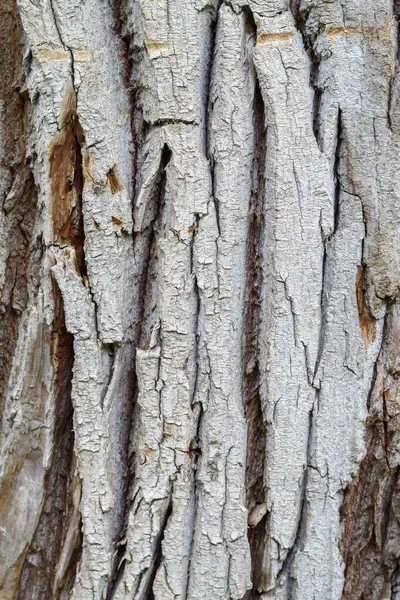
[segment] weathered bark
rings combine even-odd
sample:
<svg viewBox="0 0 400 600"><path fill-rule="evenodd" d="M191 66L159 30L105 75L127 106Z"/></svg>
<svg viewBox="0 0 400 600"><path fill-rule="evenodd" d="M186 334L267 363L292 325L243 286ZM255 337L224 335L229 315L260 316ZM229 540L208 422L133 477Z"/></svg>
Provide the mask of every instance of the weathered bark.
<svg viewBox="0 0 400 600"><path fill-rule="evenodd" d="M399 377L400 193L398 170L400 144L399 5L391 0L211 0L3 0L0 9L0 229L0 412L0 600L85 599L196 600L394 600L400 600L400 414L397 383Z"/></svg>

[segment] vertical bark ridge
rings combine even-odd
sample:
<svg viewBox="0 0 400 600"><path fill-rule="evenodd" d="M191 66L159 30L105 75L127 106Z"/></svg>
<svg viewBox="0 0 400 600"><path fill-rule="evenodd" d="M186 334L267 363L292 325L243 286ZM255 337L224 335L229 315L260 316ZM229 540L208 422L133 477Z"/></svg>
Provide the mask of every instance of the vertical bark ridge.
<svg viewBox="0 0 400 600"><path fill-rule="evenodd" d="M304 8L301 4L301 0L290 0L289 6L293 16L296 28L302 37L304 48L309 59L310 69L310 86L313 91L313 99L312 110L313 114L312 123L314 136L318 144L320 144L320 135L321 117L320 113L323 91L319 86L319 78L320 58L314 47L314 42L317 35L308 28L307 19L312 7Z"/></svg>
<svg viewBox="0 0 400 600"><path fill-rule="evenodd" d="M247 425L246 488L250 525L248 535L251 553L251 577L254 591L248 593L248 597L259 588L262 588L265 575L263 571L264 545L267 519L264 483L266 436L266 429L260 395L259 340L260 333L261 297L263 282L263 252L265 229L264 224L265 214L264 210L265 192L265 170L267 146L266 137L265 106L256 74L253 103L253 119L254 141L252 169L252 185L249 206L245 274L246 278L243 325L243 345L242 349L243 389L244 408ZM246 11L246 27L250 38L254 41L257 35L254 19L250 11Z"/></svg>
<svg viewBox="0 0 400 600"><path fill-rule="evenodd" d="M140 228L133 234L133 250L137 258L134 317L133 342L134 349L132 360L135 365L136 348L148 348L151 343L151 333L157 328L158 324L155 320L156 316L158 257L158 247L159 239L165 226L164 218L165 202L166 169L173 153L165 143L161 152L160 162L146 210L145 219ZM139 390L136 371L133 367L132 374L132 392L131 407L127 414L127 418L130 422L129 432L125 443L126 447L127 476L125 502L121 516L119 532L116 537L116 554L114 559L112 572L107 590L107 600L112 598L125 569L126 561L126 533L130 510L133 503L132 496L135 480L135 466L137 455L137 449L136 445L138 412L137 399ZM153 582L156 575L157 568L151 577ZM162 536L158 542L161 548ZM146 593L150 594L151 585ZM153 560L151 569L155 569Z"/></svg>
<svg viewBox="0 0 400 600"><path fill-rule="evenodd" d="M399 350L397 341L400 334L399 303L389 306L385 322L382 347L376 363L376 376L371 383L369 415L367 419L367 449L366 454L360 465L359 472L346 491L342 508L342 515L344 528L341 543L341 551L346 564L345 577L342 600L377 600L383 597L396 598L398 560L400 555L400 465L398 450L400 413L398 408L399 396L398 378L399 372Z"/></svg>
<svg viewBox="0 0 400 600"><path fill-rule="evenodd" d="M5 258L4 272L0 272L0 324L2 333L0 341L0 407L2 406L18 335L18 325L21 315L27 304L28 296L29 260L33 238L33 230L36 214L36 196L33 178L26 155L26 140L28 133L30 110L30 105L24 88L25 84L22 69L22 57L23 51L22 28L16 0L5 0L0 7L0 53L2 58L0 66L0 115L1 133L0 156L0 192L2 244L8 249Z"/></svg>
<svg viewBox="0 0 400 600"><path fill-rule="evenodd" d="M317 359L315 364L313 384L317 391L317 402L319 397L319 392L320 382L318 378L318 371L323 351L327 322L327 308L331 275L330 271L331 267L331 262L328 257L330 245L333 237L337 232L340 220L340 195L342 190L340 163L341 159L343 130L342 121L342 112L339 106L337 115L336 134L336 145L333 160L332 178L333 182L333 215L332 224L328 235L324 230L321 222L321 238L323 245L323 252L322 271L320 301L320 324Z"/></svg>

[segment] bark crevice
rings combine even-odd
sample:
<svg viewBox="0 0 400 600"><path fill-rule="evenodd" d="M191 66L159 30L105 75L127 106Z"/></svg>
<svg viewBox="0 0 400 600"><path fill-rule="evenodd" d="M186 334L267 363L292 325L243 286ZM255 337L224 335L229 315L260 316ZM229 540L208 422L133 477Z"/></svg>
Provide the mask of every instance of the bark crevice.
<svg viewBox="0 0 400 600"><path fill-rule="evenodd" d="M154 541L153 548L153 553L150 565L146 574L146 581L143 592L141 596L141 600L154 600L155 597L153 587L157 573L161 565L163 556L162 551L162 543L169 520L173 510L172 493L171 493L167 508L164 514L161 522L160 529Z"/></svg>
<svg viewBox="0 0 400 600"><path fill-rule="evenodd" d="M256 73L255 77L253 103L253 121L254 141L252 163L252 184L249 202L248 225L246 245L245 289L242 348L242 376L244 411L247 424L246 478L246 501L249 515L253 515L260 511L261 518L257 523L258 517L249 527L248 534L251 556L251 576L253 587L246 597L251 598L253 593L263 588L266 575L263 570L264 548L267 520L267 515L263 508L266 504L266 494L264 483L266 436L266 429L260 393L260 370L259 363L261 310L262 298L265 226L265 178L267 139L264 102ZM247 10L245 14L246 20L246 32L250 39L256 40L256 26L251 11Z"/></svg>

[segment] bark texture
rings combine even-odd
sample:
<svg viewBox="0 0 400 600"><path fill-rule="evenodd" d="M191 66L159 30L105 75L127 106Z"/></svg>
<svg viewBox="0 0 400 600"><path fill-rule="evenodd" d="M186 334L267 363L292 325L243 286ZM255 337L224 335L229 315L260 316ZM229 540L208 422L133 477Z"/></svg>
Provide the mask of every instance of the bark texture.
<svg viewBox="0 0 400 600"><path fill-rule="evenodd" d="M400 177L400 99L399 6L397 0L135 0L2 0L0 8L0 420L0 600L400 600L400 354Z"/></svg>

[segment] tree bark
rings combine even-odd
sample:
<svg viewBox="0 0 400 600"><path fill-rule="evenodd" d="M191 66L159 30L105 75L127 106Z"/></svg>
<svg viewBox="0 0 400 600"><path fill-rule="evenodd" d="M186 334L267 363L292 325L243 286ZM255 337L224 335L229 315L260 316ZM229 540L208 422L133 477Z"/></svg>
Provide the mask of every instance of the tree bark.
<svg viewBox="0 0 400 600"><path fill-rule="evenodd" d="M400 600L400 355L400 178L400 90L398 36L400 6L396 0L180 0L2 0L0 11L0 301L1 305L0 376L0 600Z"/></svg>

